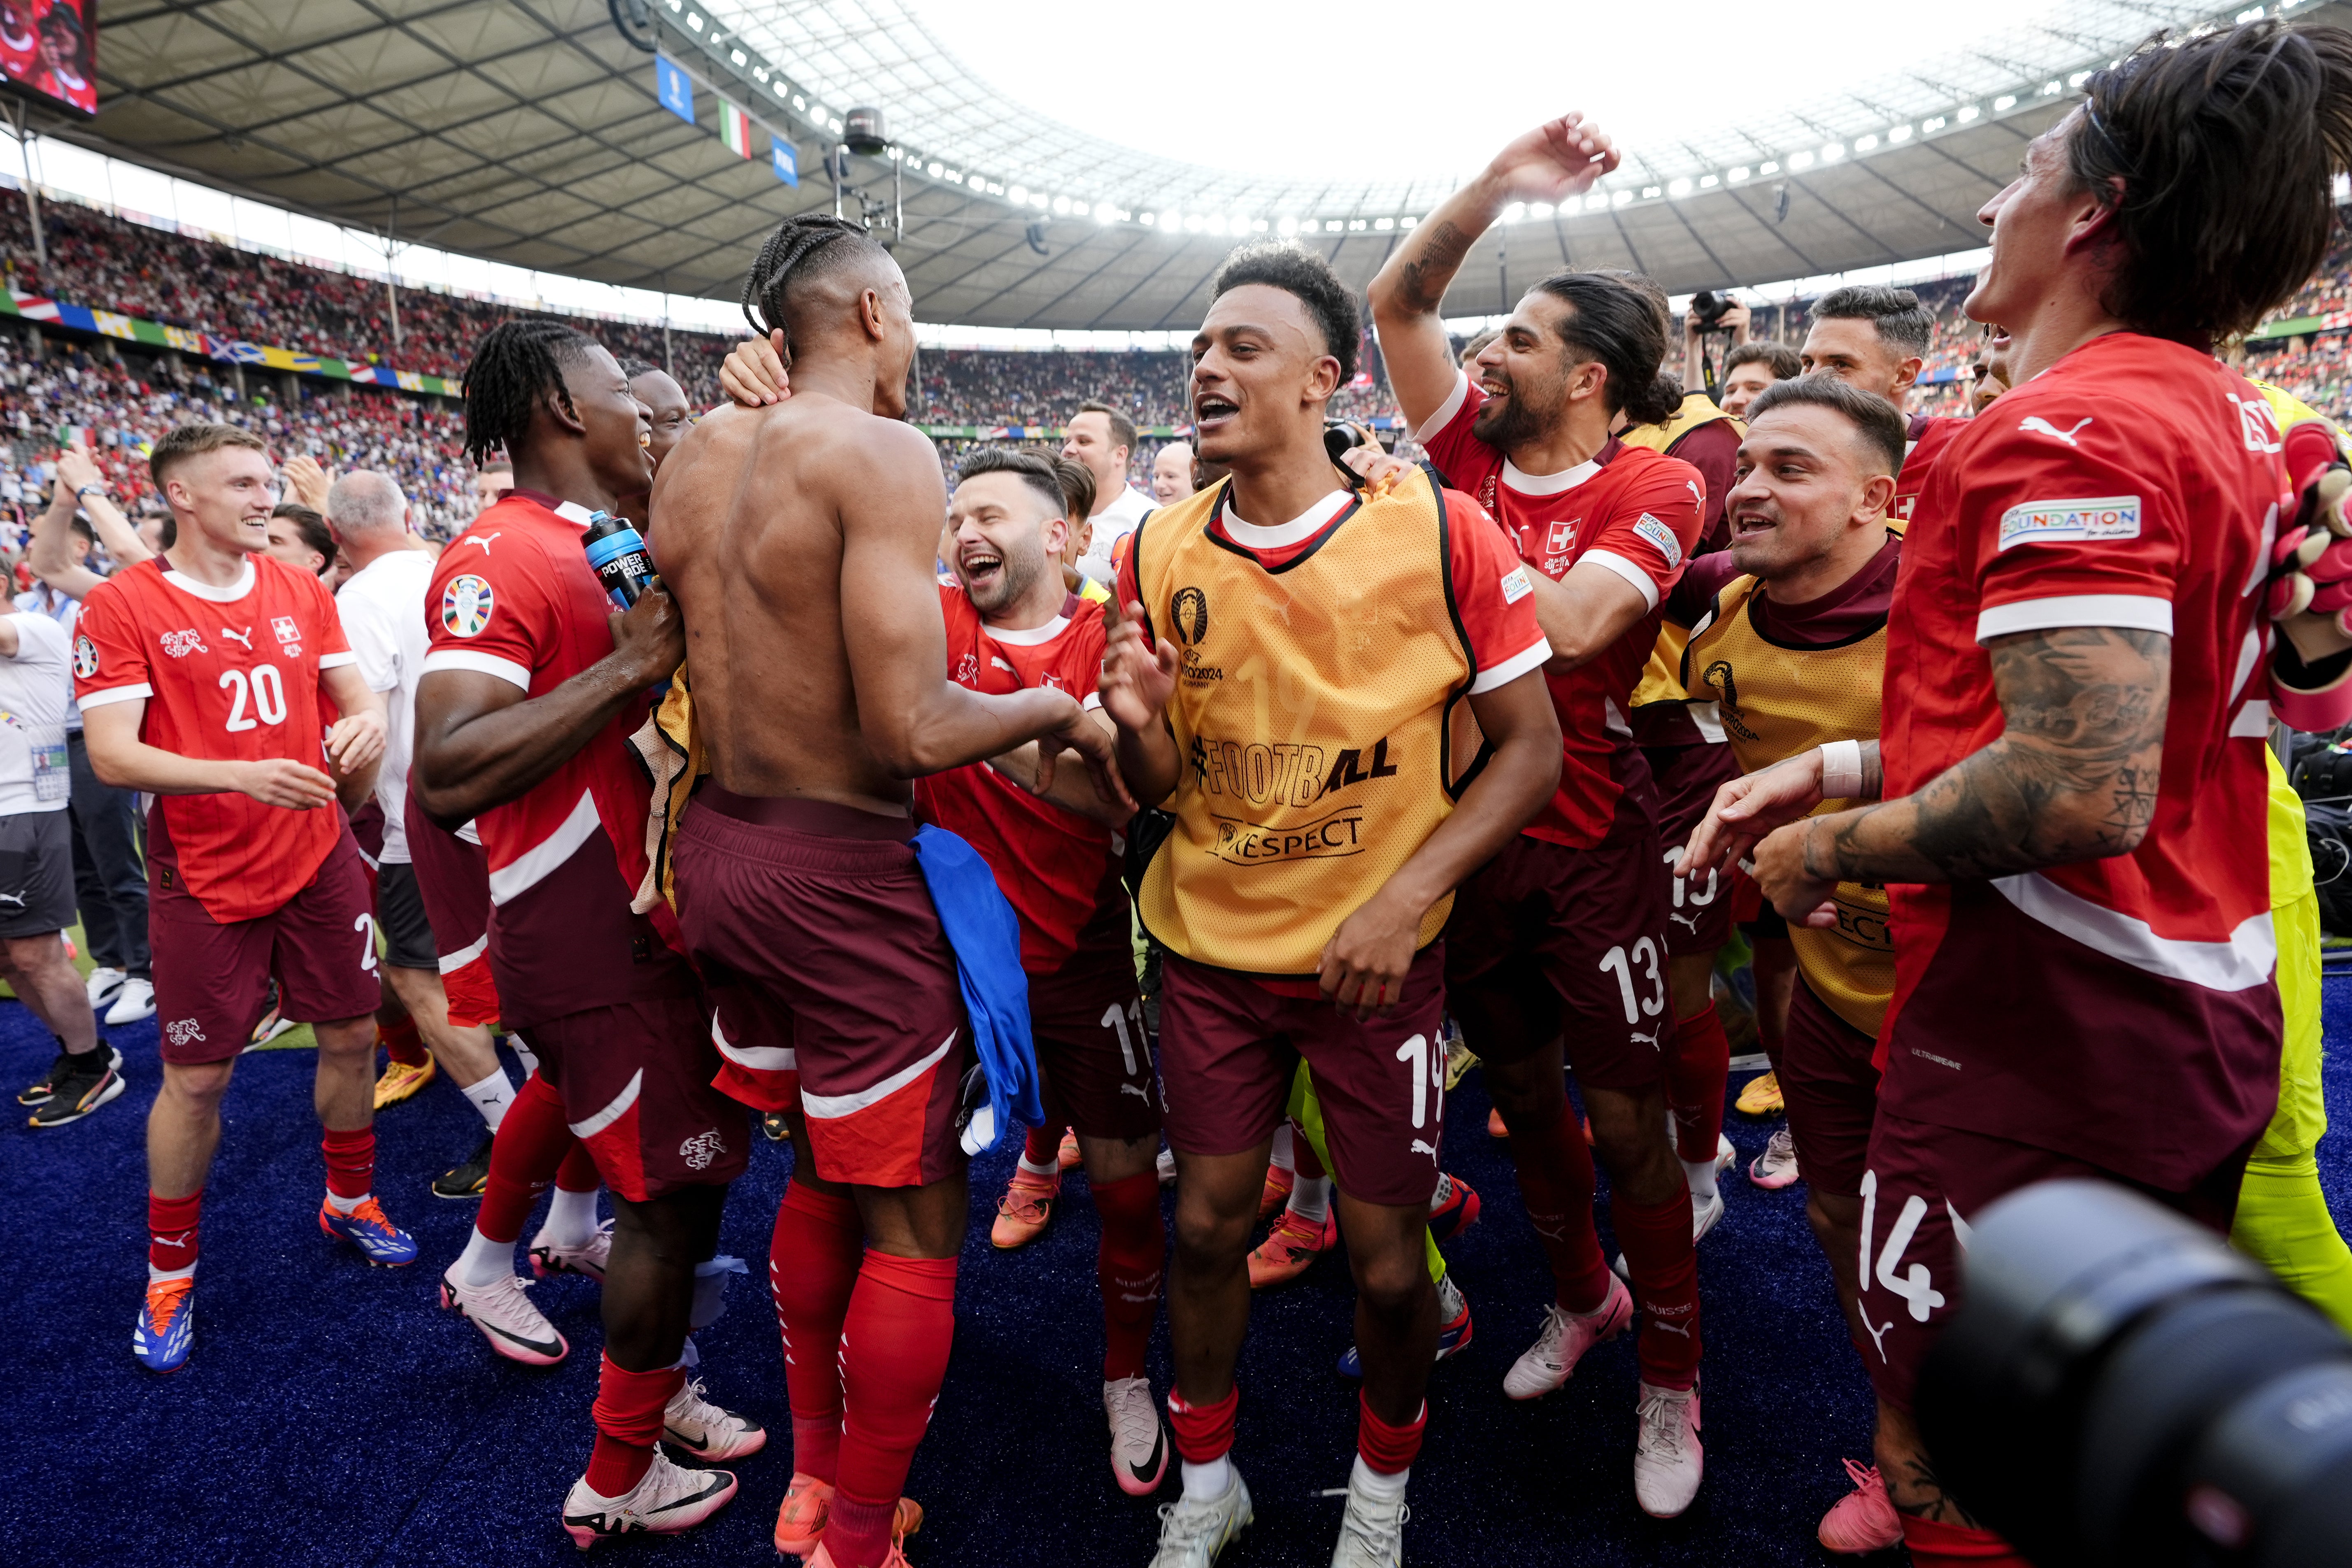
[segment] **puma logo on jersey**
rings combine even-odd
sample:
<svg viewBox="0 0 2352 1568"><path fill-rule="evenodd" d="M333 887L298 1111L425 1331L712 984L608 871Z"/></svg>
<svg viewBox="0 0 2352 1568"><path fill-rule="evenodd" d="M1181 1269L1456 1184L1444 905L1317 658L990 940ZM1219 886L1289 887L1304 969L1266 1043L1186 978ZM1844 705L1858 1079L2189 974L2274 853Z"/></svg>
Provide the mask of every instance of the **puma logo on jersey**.
<svg viewBox="0 0 2352 1568"><path fill-rule="evenodd" d="M992 655L990 661L992 667L1018 677L1018 672L1013 666L1003 658Z"/></svg>
<svg viewBox="0 0 2352 1568"><path fill-rule="evenodd" d="M2085 417L2071 427L2062 431L2039 416L2030 416L2023 419L2019 426L2019 432L2042 434L2063 442L2071 447L2078 447L2076 435L2094 421L2092 417Z"/></svg>
<svg viewBox="0 0 2352 1568"><path fill-rule="evenodd" d="M209 652L208 647L201 642L200 633L193 627L162 634L161 641L165 653L173 658L184 658L194 652Z"/></svg>
<svg viewBox="0 0 2352 1568"><path fill-rule="evenodd" d="M1120 1083L1119 1088L1120 1094L1131 1094L1145 1100L1149 1105L1150 1097L1145 1089L1134 1084L1129 1083Z"/></svg>
<svg viewBox="0 0 2352 1568"><path fill-rule="evenodd" d="M26 907L26 896L4 893L0 893L0 903L5 903L21 910Z"/></svg>
<svg viewBox="0 0 2352 1568"><path fill-rule="evenodd" d="M1696 917L1671 911L1669 917L1670 921L1683 924L1695 934L1698 929L1698 921Z"/></svg>
<svg viewBox="0 0 2352 1568"><path fill-rule="evenodd" d="M1648 1044L1654 1049L1659 1047L1658 1032L1629 1031L1630 1040Z"/></svg>
<svg viewBox="0 0 2352 1568"><path fill-rule="evenodd" d="M491 542L501 535L501 531L495 531L486 534L469 534L460 542L476 545L482 549L486 556L491 552Z"/></svg>
<svg viewBox="0 0 2352 1568"><path fill-rule="evenodd" d="M248 653L253 652L250 638L250 626L241 633L224 626L219 631L225 639L236 641L245 647Z"/></svg>
<svg viewBox="0 0 2352 1568"><path fill-rule="evenodd" d="M1426 1153L1434 1163L1438 1158L1438 1151L1433 1145L1423 1140L1414 1138L1411 1144L1411 1152L1414 1153Z"/></svg>

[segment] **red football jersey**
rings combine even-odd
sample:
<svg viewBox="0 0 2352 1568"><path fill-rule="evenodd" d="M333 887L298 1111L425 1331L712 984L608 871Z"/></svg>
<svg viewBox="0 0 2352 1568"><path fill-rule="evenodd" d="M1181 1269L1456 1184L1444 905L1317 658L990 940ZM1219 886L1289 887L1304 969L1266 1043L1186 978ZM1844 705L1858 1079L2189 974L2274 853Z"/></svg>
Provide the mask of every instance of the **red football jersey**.
<svg viewBox="0 0 2352 1568"><path fill-rule="evenodd" d="M482 812L476 822L488 861L494 911L490 952L508 1024L539 1021L635 995L667 938L628 907L648 868L646 837L651 787L626 739L645 720L650 695L640 695L524 795ZM441 555L425 602L432 641L421 671L465 670L492 675L537 698L551 691L613 651L610 603L581 545L589 510L540 493L512 489L478 517Z"/></svg>
<svg viewBox="0 0 2352 1568"><path fill-rule="evenodd" d="M1892 888L1897 988L1883 1030L1883 1103L1900 1115L2070 1152L2136 1180L2175 1189L2210 1170L2262 1131L2276 1102L2280 1048L2265 816L2263 670L2268 630L2259 593L2284 489L2277 432L2261 395L2204 353L2149 337L2117 332L2095 340L1993 404L1943 449L1906 540L1887 652L1882 742L1888 797L1910 795L2005 731L1985 640L2045 629L2105 626L2168 634L2170 675L2162 766L2152 791L2116 805L2149 824L2135 851L1986 881Z"/></svg>
<svg viewBox="0 0 2352 1568"><path fill-rule="evenodd" d="M1593 459L1562 474L1526 475L1471 429L1486 395L1465 375L1417 436L1451 487L1471 493L1495 516L1522 560L1557 582L1580 562L1591 560L1618 574L1642 593L1650 611L1601 654L1570 673L1547 677L1563 732L1564 764L1556 796L1524 831L1569 847L1591 847L1608 837L1623 791L1616 754L1634 743L1625 715L1661 625L1660 606L1699 537L1706 498L1700 473L1687 462L1611 439Z"/></svg>
<svg viewBox="0 0 2352 1568"><path fill-rule="evenodd" d="M1120 880L1114 836L1106 826L1034 796L979 763L917 780L915 799L922 817L967 839L989 865L1020 920L1023 967L1033 975L1055 974L1073 953L1122 951L1130 943L1129 900ZM996 695L1043 686L1068 692L1094 709L1107 635L1101 606L1070 595L1057 617L1042 627L1019 631L987 627L961 585L942 584L939 594L946 624L949 673L960 685ZM1080 765L1066 753L1059 766Z"/></svg>
<svg viewBox="0 0 2352 1568"><path fill-rule="evenodd" d="M1970 426L1972 419L1961 416L1932 416L1914 415L1908 419L1908 443L1906 456L1888 510L1889 525L1899 532L1908 528L1917 504L1931 478L1938 457L1953 439Z"/></svg>
<svg viewBox="0 0 2352 1568"><path fill-rule="evenodd" d="M220 589L180 574L158 557L122 571L90 592L79 616L75 648L76 692L84 710L143 699L140 740L181 756L216 761L289 760L326 770L320 671L354 662L331 595L319 579L256 552L235 585ZM184 886L217 921L245 921L276 911L310 881L341 834L343 815L331 805L302 812L268 806L244 794L163 795L157 799Z"/></svg>

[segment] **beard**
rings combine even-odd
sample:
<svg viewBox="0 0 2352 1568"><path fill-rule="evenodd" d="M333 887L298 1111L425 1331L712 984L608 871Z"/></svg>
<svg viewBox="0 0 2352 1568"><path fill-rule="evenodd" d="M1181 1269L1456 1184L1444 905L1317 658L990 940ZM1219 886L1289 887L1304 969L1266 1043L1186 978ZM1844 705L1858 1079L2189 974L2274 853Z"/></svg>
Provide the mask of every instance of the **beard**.
<svg viewBox="0 0 2352 1568"><path fill-rule="evenodd" d="M984 615L992 615L1021 601L1034 584L1045 567L1045 557L1041 547L1033 546L1018 552L1005 552L994 582L978 589L967 582L966 589L975 607Z"/></svg>
<svg viewBox="0 0 2352 1568"><path fill-rule="evenodd" d="M1491 400L1483 405L1474 418L1473 434L1486 444L1505 450L1540 438L1549 422L1548 415L1527 405L1519 389L1514 383L1499 407Z"/></svg>

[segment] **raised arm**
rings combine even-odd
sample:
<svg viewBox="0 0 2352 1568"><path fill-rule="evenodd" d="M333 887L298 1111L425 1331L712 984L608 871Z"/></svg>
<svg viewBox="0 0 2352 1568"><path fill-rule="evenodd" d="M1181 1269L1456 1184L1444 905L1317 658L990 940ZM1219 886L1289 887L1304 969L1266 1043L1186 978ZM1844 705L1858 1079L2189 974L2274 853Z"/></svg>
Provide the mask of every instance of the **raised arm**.
<svg viewBox="0 0 2352 1568"><path fill-rule="evenodd" d="M97 573L73 561L70 545L72 518L77 504L73 488L61 459L47 509L34 521L26 555L28 566L34 574L51 588L79 601L104 581Z"/></svg>
<svg viewBox="0 0 2352 1568"><path fill-rule="evenodd" d="M1481 732L1496 748L1451 815L1381 889L1341 924L1320 957L1319 987L1339 1006L1364 1018L1402 1000L1403 979L1412 966L1420 923L1432 906L1503 847L1552 795L1562 766L1561 731L1549 689L1538 672L1530 671L1468 700Z"/></svg>
<svg viewBox="0 0 2352 1568"><path fill-rule="evenodd" d="M863 428L854 438L868 448L851 468L857 477L838 503L843 542L840 584L843 631L863 737L877 758L897 776L911 779L1001 754L1048 734L1084 756L1109 794L1110 742L1068 693L1038 688L999 696L974 692L948 679L945 632L939 604L935 563L947 500L936 454L929 439L909 427L893 424Z"/></svg>
<svg viewBox="0 0 2352 1568"><path fill-rule="evenodd" d="M1416 429L1438 410L1454 390L1458 371L1440 312L1443 297L1471 247L1511 202L1559 200L1583 192L1619 163L1619 152L1600 127L1573 112L1525 133L1506 146L1478 176L1447 199L1398 246L1370 286L1369 297L1390 384L1409 423Z"/></svg>
<svg viewBox="0 0 2352 1568"><path fill-rule="evenodd" d="M429 663L417 689L415 753L409 784L426 816L452 830L492 806L514 799L548 777L638 693L675 671L685 657L683 621L669 593L656 584L612 623L615 648L588 668L536 699L506 677L470 668L432 668Z"/></svg>
<svg viewBox="0 0 2352 1568"><path fill-rule="evenodd" d="M1822 908L1837 880L1931 883L1994 878L2131 852L2145 836L2157 802L2168 698L2170 638L2160 632L2105 626L2050 629L1996 637L1986 642L2006 728L2001 737L1930 781L1916 795L1790 825L1756 847L1757 880L1784 916L1823 926L1835 919Z"/></svg>

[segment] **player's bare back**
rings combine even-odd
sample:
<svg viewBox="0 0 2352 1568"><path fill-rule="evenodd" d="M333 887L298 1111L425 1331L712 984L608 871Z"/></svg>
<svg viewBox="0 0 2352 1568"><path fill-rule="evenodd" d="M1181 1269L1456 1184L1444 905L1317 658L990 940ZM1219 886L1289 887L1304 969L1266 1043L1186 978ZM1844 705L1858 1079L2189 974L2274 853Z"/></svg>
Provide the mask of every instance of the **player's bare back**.
<svg viewBox="0 0 2352 1568"><path fill-rule="evenodd" d="M844 616L877 594L937 595L923 563L945 510L944 487L929 440L911 428L812 392L764 409L723 408L698 424L663 467L656 492L652 554L687 620L688 662L698 722L718 784L741 795L812 797L897 815L909 809L910 786L878 758L862 732Z"/></svg>

